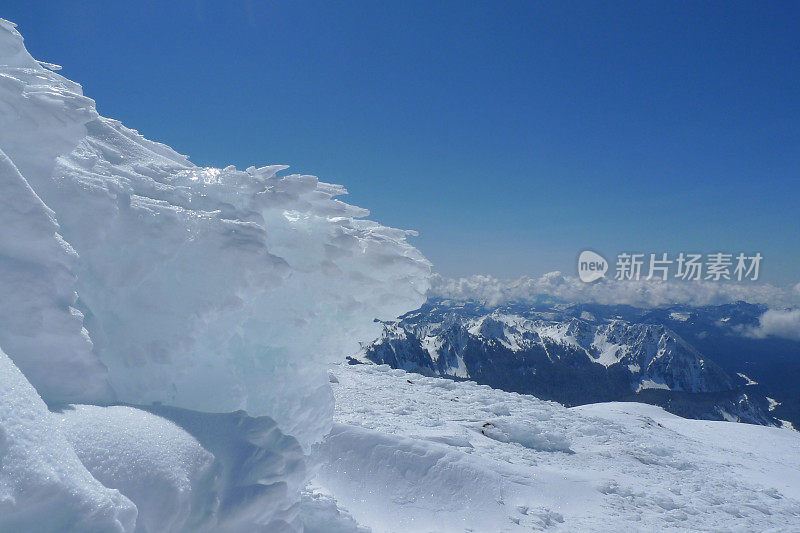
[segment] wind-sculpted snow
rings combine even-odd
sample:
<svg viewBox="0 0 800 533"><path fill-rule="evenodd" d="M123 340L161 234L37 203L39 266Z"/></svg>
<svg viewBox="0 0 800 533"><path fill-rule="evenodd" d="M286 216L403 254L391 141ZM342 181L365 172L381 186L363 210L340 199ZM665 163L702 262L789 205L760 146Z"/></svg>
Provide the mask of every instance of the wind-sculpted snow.
<svg viewBox="0 0 800 533"><path fill-rule="evenodd" d="M343 356L380 333L374 318L390 318L419 305L427 289L430 265L405 239L409 233L362 219L369 212L336 199L345 189L306 175L277 175L285 166L216 169L197 167L166 146L147 140L118 122L98 116L92 101L82 95L80 86L42 67L25 50L20 36L9 22L0 25L0 146L58 221L58 231L73 249L62 276L77 275L75 286L95 356L108 368L108 378L118 401L140 404L156 402L203 411L222 412L244 409L251 415L269 415L304 444L320 438L329 428L331 404L323 363ZM96 371L91 389L101 391L106 379ZM42 351L37 366L59 359ZM66 310L72 303L63 295L59 304ZM95 401L88 393L70 400ZM80 324L81 313L73 312L73 322ZM32 224L30 219L19 215L20 224ZM46 232L55 233L52 221ZM50 389L41 390L51 400Z"/></svg>
<svg viewBox="0 0 800 533"><path fill-rule="evenodd" d="M208 452L190 435L168 421L145 412L122 406L105 407L78 405L52 415L64 435L90 473L107 487L116 489L134 502L138 510L137 531L148 532L162 532L179 531L187 523L194 501L203 499L197 495L199 482L211 468L214 457Z"/></svg>
<svg viewBox="0 0 800 533"><path fill-rule="evenodd" d="M92 344L82 322L83 316L74 306L76 298L74 268L77 262L76 254L57 232L58 228L54 215L36 195L8 157L0 150L0 343L41 394L51 400L71 401L80 398L87 400L109 400L112 394L106 379L106 369L92 350Z"/></svg>
<svg viewBox="0 0 800 533"><path fill-rule="evenodd" d="M799 531L800 522L800 433L785 429L716 421L685 420L654 406L632 403L608 403L569 408L522 394L509 393L478 384L429 377L376 365L341 365L333 369L337 424L320 451L327 460L315 482L350 512L359 523L377 533L389 532L646 531Z"/></svg>
<svg viewBox="0 0 800 533"><path fill-rule="evenodd" d="M137 505L136 533L203 532L222 531L236 533L297 531L301 529L298 513L298 494L306 480L305 456L295 438L283 435L271 419L249 417L242 413L203 413L161 406L149 407L150 412L123 406L104 407L80 405L65 408L52 415L89 472L106 486L117 489Z"/></svg>
<svg viewBox="0 0 800 533"><path fill-rule="evenodd" d="M389 319L420 305L429 286L430 264L405 240L411 233L363 219L369 212L336 199L347 190L306 175L278 175L287 167L279 165L242 170L196 167L185 157L96 112L93 100L84 96L81 87L30 56L13 24L0 19L0 344L12 359L0 385L11 411L3 422L0 481L7 483L0 495L0 522L28 531L296 531L304 527L299 516L300 492L307 480L306 452L330 430L333 405L326 364L354 351L381 331L374 318ZM17 431L7 423L22 406L30 407L32 420ZM33 384L18 401L15 382L25 382L12 360ZM41 399L58 409L54 426Z"/></svg>
<svg viewBox="0 0 800 533"><path fill-rule="evenodd" d="M4 352L0 350L0 532L20 531L77 531L132 532L137 515L136 507L117 491L104 486L88 472L54 422L45 404L34 389Z"/></svg>

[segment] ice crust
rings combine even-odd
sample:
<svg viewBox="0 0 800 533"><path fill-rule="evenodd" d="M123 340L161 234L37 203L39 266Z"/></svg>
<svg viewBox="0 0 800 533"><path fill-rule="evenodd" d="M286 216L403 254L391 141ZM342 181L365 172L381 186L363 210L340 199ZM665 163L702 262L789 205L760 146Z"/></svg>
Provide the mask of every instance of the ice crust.
<svg viewBox="0 0 800 533"><path fill-rule="evenodd" d="M388 319L420 305L429 286L430 264L406 239L412 232L390 228L365 219L369 212L336 199L347 191L309 175L285 174L283 164L249 169L198 167L166 145L148 140L117 121L100 116L80 87L29 55L14 24L0 18L0 346L9 355L0 389L6 411L2 423L2 520L32 531L300 531L300 492L308 479L307 452L331 429L333 404L326 363L345 357L381 330L375 319ZM41 515L40 510L57 508L63 511ZM55 410L50 419L45 402Z"/></svg>
<svg viewBox="0 0 800 533"><path fill-rule="evenodd" d="M106 366L115 401L136 404L162 403L207 412L226 412L242 409L255 416L268 415L305 445L318 439L330 428L331 398L323 363L342 357L379 333L373 318L390 318L420 304L428 287L430 264L405 240L408 233L361 219L369 212L336 199L347 190L306 175L278 175L281 165L243 170L197 167L165 145L151 142L116 121L97 116L93 101L83 96L80 86L43 67L25 51L21 37L9 22L0 24L0 147L21 175L47 207L41 206L38 215L50 241L57 225L65 252L38 250L51 263L60 252L64 281L57 285L62 294L54 306L70 314L73 330L84 314L87 333L77 328L68 357L96 367L90 388L100 392L82 397L41 386L37 373L51 362L67 358L61 354L30 354L41 342L31 341L27 352L9 349L47 400L95 401L107 385L99 361ZM75 276L79 312L70 309L70 276ZM23 227L31 224L31 218L13 214ZM12 243L21 240L7 232Z"/></svg>

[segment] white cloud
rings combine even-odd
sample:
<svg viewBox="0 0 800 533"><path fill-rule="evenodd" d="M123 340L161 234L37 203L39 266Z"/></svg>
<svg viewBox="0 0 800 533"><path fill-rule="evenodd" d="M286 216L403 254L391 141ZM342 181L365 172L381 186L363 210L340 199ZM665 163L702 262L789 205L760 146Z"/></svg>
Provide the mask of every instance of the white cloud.
<svg viewBox="0 0 800 533"><path fill-rule="evenodd" d="M473 299L496 305L512 301L532 301L541 296L549 296L571 302L591 302L603 304L625 304L640 307L658 307L677 304L698 305L716 305L738 301L777 307L800 305L800 284L792 288L783 288L768 284L741 283L658 281L620 281L605 279L592 283L584 283L574 277L564 275L560 272L551 272L539 278L522 277L515 281L502 280L486 275L475 275L465 278L452 279L435 276L430 296L460 300Z"/></svg>
<svg viewBox="0 0 800 533"><path fill-rule="evenodd" d="M761 316L759 326L750 330L747 335L759 338L763 338L769 336L773 336L800 341L800 309L770 309Z"/></svg>

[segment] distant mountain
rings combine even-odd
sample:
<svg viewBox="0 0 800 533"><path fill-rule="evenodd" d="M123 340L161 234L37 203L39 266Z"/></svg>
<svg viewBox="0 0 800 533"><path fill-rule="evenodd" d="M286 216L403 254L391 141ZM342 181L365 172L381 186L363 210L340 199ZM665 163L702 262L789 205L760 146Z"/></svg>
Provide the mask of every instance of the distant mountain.
<svg viewBox="0 0 800 533"><path fill-rule="evenodd" d="M744 366L731 368L730 362L739 358L726 356L727 369L713 361L706 349L722 357L737 344L730 339L752 344L755 340L742 337L743 328L754 325L764 309L744 303L698 308L680 306L657 310L587 304L568 304L546 300L531 304L515 303L492 308L479 303L430 300L418 310L386 323L381 337L364 348L351 362L370 362L458 380L471 380L503 390L530 394L569 405L611 401L637 401L659 405L676 414L690 418L737 421L765 425L783 425L774 408L783 403L768 396L746 372Z"/></svg>

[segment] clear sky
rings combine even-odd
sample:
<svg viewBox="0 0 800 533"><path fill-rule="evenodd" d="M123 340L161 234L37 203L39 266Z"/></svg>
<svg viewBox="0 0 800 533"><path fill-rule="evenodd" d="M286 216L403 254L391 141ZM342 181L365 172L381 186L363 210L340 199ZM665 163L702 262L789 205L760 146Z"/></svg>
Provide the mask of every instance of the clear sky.
<svg viewBox="0 0 800 533"><path fill-rule="evenodd" d="M554 269L574 274L576 254L588 247L612 256L618 252L762 252L762 279L781 284L800 282L800 2L413 2L83 2L3 2L0 16L18 23L29 50L36 58L64 65L63 74L81 83L103 113L188 155L198 164L241 167L280 163L348 187L347 201L370 208L376 221L421 232L413 241L445 276L489 273L499 277L535 276Z"/></svg>

